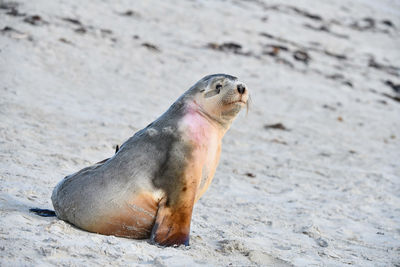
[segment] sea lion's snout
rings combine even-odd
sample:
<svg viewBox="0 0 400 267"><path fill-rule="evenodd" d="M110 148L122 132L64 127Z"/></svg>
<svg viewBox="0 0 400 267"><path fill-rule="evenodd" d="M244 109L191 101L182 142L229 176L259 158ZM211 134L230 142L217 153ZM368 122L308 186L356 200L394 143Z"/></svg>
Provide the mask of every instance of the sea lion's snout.
<svg viewBox="0 0 400 267"><path fill-rule="evenodd" d="M234 103L239 104L247 104L247 103L249 96L249 92L247 87L246 84L240 81L234 81L233 85L226 95L226 103L230 104Z"/></svg>

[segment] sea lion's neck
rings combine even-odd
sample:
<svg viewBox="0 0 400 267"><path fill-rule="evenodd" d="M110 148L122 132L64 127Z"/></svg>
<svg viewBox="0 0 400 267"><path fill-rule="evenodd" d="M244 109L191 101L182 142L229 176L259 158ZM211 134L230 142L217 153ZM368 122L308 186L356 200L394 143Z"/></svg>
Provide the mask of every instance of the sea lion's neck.
<svg viewBox="0 0 400 267"><path fill-rule="evenodd" d="M183 127L188 135L187 137L196 143L201 144L207 143L209 139L213 139L219 143L226 132L228 128L223 127L220 122L211 117L194 103L190 103L190 104L186 106L184 115L181 120L179 124Z"/></svg>
<svg viewBox="0 0 400 267"><path fill-rule="evenodd" d="M226 121L220 118L211 115L202 108L196 101L191 101L193 102L188 103L186 107L186 112L192 116L194 116L194 114L196 114L200 116L207 121L214 127L218 129L221 133L221 138L223 137L229 128L231 124L231 121Z"/></svg>

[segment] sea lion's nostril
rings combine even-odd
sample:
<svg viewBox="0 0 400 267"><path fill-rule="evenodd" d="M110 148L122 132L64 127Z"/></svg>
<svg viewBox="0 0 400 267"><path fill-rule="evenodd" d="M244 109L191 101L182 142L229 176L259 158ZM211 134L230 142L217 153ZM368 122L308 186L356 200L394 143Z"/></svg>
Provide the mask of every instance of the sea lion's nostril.
<svg viewBox="0 0 400 267"><path fill-rule="evenodd" d="M240 94L243 94L244 93L246 88L245 87L244 85L240 84L238 86L237 84L237 89Z"/></svg>

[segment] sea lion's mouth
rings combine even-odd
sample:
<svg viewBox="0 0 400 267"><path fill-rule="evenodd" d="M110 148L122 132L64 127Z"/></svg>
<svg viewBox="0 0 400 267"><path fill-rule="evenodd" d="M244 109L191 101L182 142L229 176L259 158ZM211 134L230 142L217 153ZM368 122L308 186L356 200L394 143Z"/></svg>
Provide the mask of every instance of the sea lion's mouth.
<svg viewBox="0 0 400 267"><path fill-rule="evenodd" d="M228 103L228 105L237 104L244 104L245 106L246 102L241 99L239 100L233 101Z"/></svg>

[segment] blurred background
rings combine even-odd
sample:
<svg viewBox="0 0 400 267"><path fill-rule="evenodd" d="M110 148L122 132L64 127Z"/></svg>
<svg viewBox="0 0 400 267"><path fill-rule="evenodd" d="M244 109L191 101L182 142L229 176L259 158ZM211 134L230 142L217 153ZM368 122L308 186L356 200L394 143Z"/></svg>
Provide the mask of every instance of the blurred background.
<svg viewBox="0 0 400 267"><path fill-rule="evenodd" d="M37 0L33 1L0 1L0 265L9 266L37 265L193 265L338 266L347 264L359 266L399 266L400 260L400 2L396 0L285 1L239 0L189 1L53 1ZM202 77L214 73L228 73L247 83L253 101L248 114L240 114L224 139L220 165L208 191L195 207L191 229L191 246L162 249L142 241L96 235L82 231L54 218L41 218L27 213L30 207L52 208L50 197L53 188L64 176L112 155L114 148L162 114L181 94Z"/></svg>

